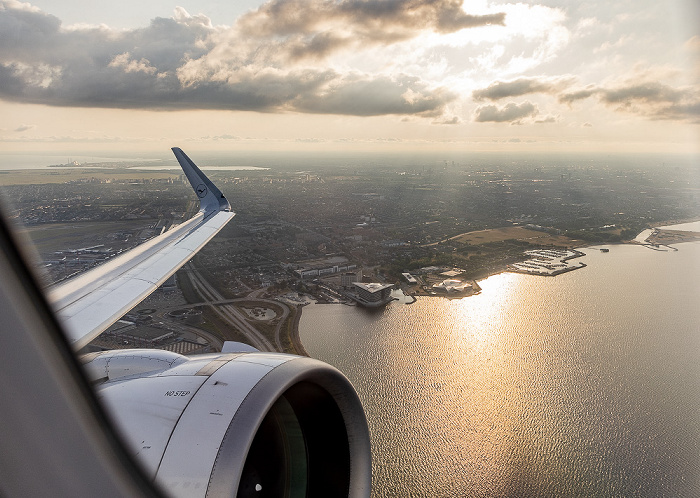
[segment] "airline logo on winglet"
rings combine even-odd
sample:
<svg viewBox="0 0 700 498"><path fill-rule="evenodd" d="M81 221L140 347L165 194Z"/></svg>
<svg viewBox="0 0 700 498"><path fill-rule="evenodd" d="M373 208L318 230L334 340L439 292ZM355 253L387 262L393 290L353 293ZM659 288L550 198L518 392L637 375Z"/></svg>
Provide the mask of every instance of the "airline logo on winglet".
<svg viewBox="0 0 700 498"><path fill-rule="evenodd" d="M193 189L200 200L200 210L205 212L205 218L213 213L221 211L231 211L231 206L223 194L179 147L173 147L172 150L176 157Z"/></svg>

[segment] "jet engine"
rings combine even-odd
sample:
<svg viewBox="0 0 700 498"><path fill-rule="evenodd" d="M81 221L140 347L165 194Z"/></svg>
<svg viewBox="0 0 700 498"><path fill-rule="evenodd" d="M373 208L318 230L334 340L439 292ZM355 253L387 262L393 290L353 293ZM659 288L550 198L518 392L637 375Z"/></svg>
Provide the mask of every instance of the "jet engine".
<svg viewBox="0 0 700 498"><path fill-rule="evenodd" d="M371 458L368 426L360 401L350 382L336 369L317 360L293 355L257 352L249 346L226 343L224 353L208 354L189 357L166 351L137 349L92 353L83 357L83 363L100 399L129 450L154 482L170 496L181 497L232 496L280 497L313 496L369 496L371 484Z"/></svg>

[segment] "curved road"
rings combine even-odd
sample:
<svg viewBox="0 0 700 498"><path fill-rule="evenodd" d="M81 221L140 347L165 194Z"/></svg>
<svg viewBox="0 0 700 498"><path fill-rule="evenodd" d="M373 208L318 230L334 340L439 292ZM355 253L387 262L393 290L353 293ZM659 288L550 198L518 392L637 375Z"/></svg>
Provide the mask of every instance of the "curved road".
<svg viewBox="0 0 700 498"><path fill-rule="evenodd" d="M261 351L281 351L282 349L279 337L279 332L282 322L278 323L275 335L277 349L269 340L247 321L246 316L239 311L236 307L230 304L222 304L218 305L215 303L228 302L233 300L226 300L199 272L193 264L190 262L186 265L189 271L190 280L196 292L205 300L205 304L210 305L214 311L228 324L238 330L246 337L250 344ZM289 314L288 308L284 314L284 319ZM277 306L281 303L274 302Z"/></svg>

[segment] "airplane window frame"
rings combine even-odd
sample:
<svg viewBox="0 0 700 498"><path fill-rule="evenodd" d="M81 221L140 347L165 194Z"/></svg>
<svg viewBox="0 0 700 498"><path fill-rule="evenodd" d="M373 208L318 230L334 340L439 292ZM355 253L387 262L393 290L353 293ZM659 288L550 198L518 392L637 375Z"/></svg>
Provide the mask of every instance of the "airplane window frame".
<svg viewBox="0 0 700 498"><path fill-rule="evenodd" d="M22 237L3 215L7 212L4 203L0 208L0 305L4 343L0 351L0 394L4 400L0 407L0 422L7 430L0 442L0 493L4 496L33 495L92 496L132 496L157 497L165 495L143 473L138 463L131 458L108 416L100 404L66 338L29 264L31 258Z"/></svg>

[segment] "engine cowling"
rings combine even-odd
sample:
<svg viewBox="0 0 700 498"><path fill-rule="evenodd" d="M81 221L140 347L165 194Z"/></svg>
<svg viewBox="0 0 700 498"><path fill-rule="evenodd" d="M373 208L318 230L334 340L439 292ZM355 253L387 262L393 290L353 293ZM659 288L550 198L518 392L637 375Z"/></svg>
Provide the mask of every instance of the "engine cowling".
<svg viewBox="0 0 700 498"><path fill-rule="evenodd" d="M189 357L158 350L122 350L91 354L83 359L89 377L97 384L97 392L129 449L148 475L169 495L178 497L235 496L369 496L371 484L371 458L368 426L360 401L350 382L335 368L314 359L284 354L253 352L223 353Z"/></svg>

